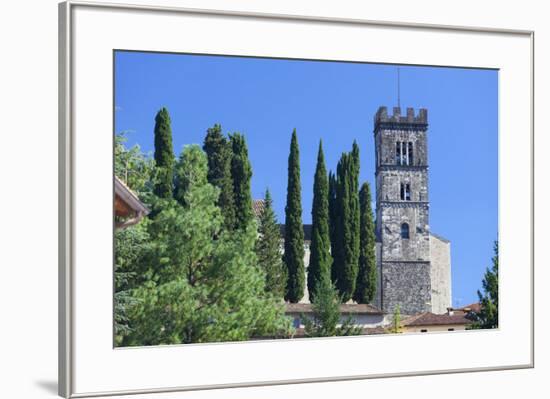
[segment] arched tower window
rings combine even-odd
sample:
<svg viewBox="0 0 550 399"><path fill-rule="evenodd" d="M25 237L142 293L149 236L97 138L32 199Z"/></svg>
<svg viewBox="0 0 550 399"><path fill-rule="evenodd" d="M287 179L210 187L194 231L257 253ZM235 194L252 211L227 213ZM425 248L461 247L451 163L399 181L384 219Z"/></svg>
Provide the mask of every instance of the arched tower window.
<svg viewBox="0 0 550 399"><path fill-rule="evenodd" d="M410 236L409 231L409 226L407 223L403 223L401 226L401 238L404 239L409 239Z"/></svg>

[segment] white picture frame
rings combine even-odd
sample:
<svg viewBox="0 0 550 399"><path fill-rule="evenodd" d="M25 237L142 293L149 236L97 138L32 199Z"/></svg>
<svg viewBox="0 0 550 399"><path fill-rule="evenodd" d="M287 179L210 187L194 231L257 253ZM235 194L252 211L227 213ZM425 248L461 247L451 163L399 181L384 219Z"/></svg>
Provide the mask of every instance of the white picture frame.
<svg viewBox="0 0 550 399"><path fill-rule="evenodd" d="M306 15L280 15L249 12L78 2L68 2L60 4L60 107L60 204L59 277L60 297L59 393L65 397L76 397L268 385L472 371L532 368L534 354L533 283L533 35L531 31L318 17ZM313 339L296 342L271 341L118 349L112 347L112 242L112 100L112 49L121 49L299 58L428 65L496 68L500 70L499 102L499 239L501 243L501 325L498 330L447 334ZM368 354L373 363L323 364L321 358L337 358L342 351ZM292 368L285 361L290 355L312 360ZM391 361L391 351L408 355L398 366ZM462 349L465 345L478 349L478 357L467 357ZM412 43L398 52L387 50L398 43ZM106 161L93 170L89 167L98 156ZM156 27L144 33L141 28L144 23ZM265 359L270 359L270 370L260 366ZM223 31L224 36L201 33ZM506 269L508 263L522 266ZM383 41L367 40L383 36ZM184 357L188 366L179 364Z"/></svg>

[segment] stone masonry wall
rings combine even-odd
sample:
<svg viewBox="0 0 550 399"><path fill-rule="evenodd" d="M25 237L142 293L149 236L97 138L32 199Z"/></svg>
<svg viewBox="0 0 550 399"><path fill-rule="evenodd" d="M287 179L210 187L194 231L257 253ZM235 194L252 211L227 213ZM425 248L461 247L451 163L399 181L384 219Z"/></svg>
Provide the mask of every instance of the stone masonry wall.
<svg viewBox="0 0 550 399"><path fill-rule="evenodd" d="M378 308L382 309L381 297L382 287L382 281L381 274L382 276L381 267L381 243L376 241L375 248L376 261L377 275L377 285L375 298L372 304Z"/></svg>
<svg viewBox="0 0 550 399"><path fill-rule="evenodd" d="M377 196L378 202L389 201L400 201L401 183L410 185L411 202L428 202L428 176L425 170L417 168L416 169L402 170L392 170L382 171L376 176Z"/></svg>
<svg viewBox="0 0 550 399"><path fill-rule="evenodd" d="M429 311L431 311L431 295L430 262L393 262L391 263L383 263L382 268L382 284L383 306L384 310L389 313L393 312L396 306L400 304L400 313L409 315Z"/></svg>
<svg viewBox="0 0 550 399"><path fill-rule="evenodd" d="M411 167L426 166L428 157L427 148L427 133L424 131L411 131L403 129L384 129L379 132L376 137L376 145L379 152L377 158L377 166L385 166L396 165L396 141L406 142L412 142L414 150L412 156L412 162Z"/></svg>
<svg viewBox="0 0 550 399"><path fill-rule="evenodd" d="M389 206L384 206L378 218L381 224L381 230L380 234L382 245L382 257L383 261L430 261L428 213L427 207L413 206L406 204L393 204ZM401 225L406 222L409 226L409 239L403 239L401 236Z"/></svg>

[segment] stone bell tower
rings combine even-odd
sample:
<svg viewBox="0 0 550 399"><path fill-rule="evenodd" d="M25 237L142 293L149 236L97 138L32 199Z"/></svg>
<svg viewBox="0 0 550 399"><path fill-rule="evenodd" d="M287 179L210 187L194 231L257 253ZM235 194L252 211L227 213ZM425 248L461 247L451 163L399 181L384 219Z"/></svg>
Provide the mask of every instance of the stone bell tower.
<svg viewBox="0 0 550 399"><path fill-rule="evenodd" d="M379 305L385 312L392 313L398 304L402 314L413 314L432 310L432 297L430 237L429 222L427 120L427 109L420 109L416 116L413 108L407 108L406 115L402 115L399 107L393 108L393 115L388 115L387 107L380 107L374 118L374 134L376 154L376 234L378 243Z"/></svg>

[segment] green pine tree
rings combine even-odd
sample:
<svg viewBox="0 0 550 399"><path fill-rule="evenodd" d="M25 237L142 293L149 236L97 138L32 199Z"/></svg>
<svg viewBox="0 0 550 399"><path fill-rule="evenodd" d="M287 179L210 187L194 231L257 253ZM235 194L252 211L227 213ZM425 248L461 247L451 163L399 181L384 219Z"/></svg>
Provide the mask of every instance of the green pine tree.
<svg viewBox="0 0 550 399"><path fill-rule="evenodd" d="M249 160L246 142L244 136L238 133L234 133L230 138L232 152L231 167L231 174L233 182L233 194L235 210L235 229L244 229L253 219L251 189L251 185L252 169Z"/></svg>
<svg viewBox="0 0 550 399"><path fill-rule="evenodd" d="M312 236L310 258L308 269L307 280L309 296L310 301L312 300L316 291L316 285L320 281L322 276L330 277L332 261L330 250L329 219L329 187L322 146L322 142L320 142L318 151L317 164L314 181L313 194L312 217Z"/></svg>
<svg viewBox="0 0 550 399"><path fill-rule="evenodd" d="M185 188L182 192L184 205L173 199L160 199L162 206L157 216L152 220L148 229L151 245L148 255L148 263L152 265L152 277L131 291L137 302L127 313L131 330L125 338L127 345L153 345L247 340L253 337L274 337L287 336L290 332L290 320L285 316L282 304L265 291L265 275L258 266L255 249L257 231L253 221L242 230L228 231L223 229L223 218L216 204L220 190L207 182L207 157L198 145L186 146L178 163L178 173Z"/></svg>
<svg viewBox="0 0 550 399"><path fill-rule="evenodd" d="M260 217L258 230L259 236L256 245L256 252L260 268L265 272L266 282L266 291L272 293L274 297L281 300L284 298L287 278L286 269L282 261L280 249L280 243L281 239L280 230L272 204L272 199L269 190L266 190L264 201L264 208Z"/></svg>
<svg viewBox="0 0 550 399"><path fill-rule="evenodd" d="M362 332L362 328L355 325L355 322L351 316L347 318L340 324L340 308L341 298L339 298L336 288L331 281L329 275L323 275L316 285L312 306L313 314L312 318L302 315L301 317L304 322L305 331L305 335L309 337L322 337L339 336L360 335Z"/></svg>
<svg viewBox="0 0 550 399"><path fill-rule="evenodd" d="M191 146L185 146L175 166L175 187L174 198L178 201L180 205L188 206L189 202L187 197L189 192L192 187L197 185L204 186L207 184L208 165L201 162L204 156L202 151L193 150L193 151L188 150L188 148L195 149L195 145ZM214 191L219 197L219 188L212 186L215 190ZM160 205L165 205L162 201Z"/></svg>
<svg viewBox="0 0 550 399"><path fill-rule="evenodd" d="M300 174L299 151L296 129L294 129L292 135L289 158L288 159L288 173L287 200L285 210L285 226L284 261L287 268L288 277L286 291L285 300L296 303L303 297L305 285L304 254L304 236L302 220L301 191Z"/></svg>
<svg viewBox="0 0 550 399"><path fill-rule="evenodd" d="M499 253L499 248L498 241L495 241L494 246L494 255L492 259L492 265L491 269L487 268L482 283L483 293L478 290L478 295L480 303L480 311L471 315L474 320L474 324L469 328L478 329L485 329L498 328L498 275Z"/></svg>
<svg viewBox="0 0 550 399"><path fill-rule="evenodd" d="M370 186L368 182L364 182L359 193L360 207L360 243L359 270L357 278L356 290L353 298L358 303L369 303L373 301L376 293L377 281L377 276L375 250L375 231L371 202Z"/></svg>
<svg viewBox="0 0 550 399"><path fill-rule="evenodd" d="M164 106L156 115L155 119L154 136L154 142L155 148L154 155L157 171L157 179L154 192L159 198L171 198L173 191L173 174L175 161L172 141L171 120L167 109Z"/></svg>
<svg viewBox="0 0 550 399"><path fill-rule="evenodd" d="M232 151L228 140L223 136L221 126L216 123L213 127L208 129L203 145L203 149L206 153L208 158L208 182L216 187L220 188L220 195L217 203L221 210L224 217L224 223L227 228L232 229L235 225L235 203L233 193L233 181L231 173L231 167Z"/></svg>

